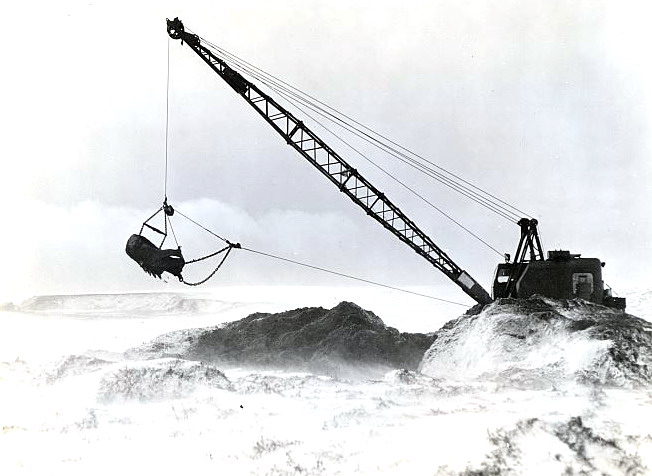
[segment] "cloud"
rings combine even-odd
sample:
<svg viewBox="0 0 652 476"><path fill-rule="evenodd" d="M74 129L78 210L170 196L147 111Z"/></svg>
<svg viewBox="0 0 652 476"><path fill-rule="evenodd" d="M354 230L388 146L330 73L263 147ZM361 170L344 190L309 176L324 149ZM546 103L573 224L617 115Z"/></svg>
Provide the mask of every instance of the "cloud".
<svg viewBox="0 0 652 476"><path fill-rule="evenodd" d="M166 284L149 277L123 252L127 238L140 230L141 223L156 210L112 206L93 201L84 201L71 205L56 205L34 200L28 200L8 210L6 218L15 227L14 232L1 234L0 245L5 252L5 271L0 279L4 301L39 294L66 294L181 289L173 278ZM210 199L179 202L172 220L175 233L186 259L198 258L219 249L225 244L208 232L183 217L179 212L221 236L255 250L391 284L412 279L415 263L420 263L423 275L435 272L398 242L378 240L378 235L369 237L366 229L348 217L333 213L312 213L294 210L272 210L255 218L241 209ZM241 250L235 250L211 285L246 284L342 284L342 279ZM199 280L208 274L218 262L212 260L202 264L187 266L184 275L191 281ZM151 223L159 229L163 227L160 213ZM176 247L171 233L164 247ZM152 241L160 239L156 234L149 232ZM382 229L376 225L376 233L383 234Z"/></svg>

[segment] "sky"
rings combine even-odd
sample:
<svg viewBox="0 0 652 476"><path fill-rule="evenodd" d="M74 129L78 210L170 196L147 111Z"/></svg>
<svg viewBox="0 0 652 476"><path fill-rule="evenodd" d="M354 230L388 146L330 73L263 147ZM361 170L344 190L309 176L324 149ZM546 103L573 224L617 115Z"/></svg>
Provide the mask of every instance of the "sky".
<svg viewBox="0 0 652 476"><path fill-rule="evenodd" d="M218 233L251 248L395 286L431 286L433 292L468 303L468 298L436 270L362 213L296 153L185 46L168 40L165 19L179 16L191 30L316 97L536 217L546 249L566 249L605 261L604 278L616 291L651 286L652 246L652 60L647 49L652 39L647 21L651 8L643 1L365 1L253 1L246 2L168 1L146 2L98 1L14 2L5 10L5 39L0 46L5 65L0 84L3 171L0 175L0 198L5 214L1 243L6 271L0 279L0 302L40 294L178 290L181 284L155 281L124 254L125 241L162 203L164 192L167 63L170 58L167 196L174 207ZM494 269L502 258L391 181L371 165L326 135L325 140L420 225L457 263L489 290ZM502 252L515 252L519 228L384 156L373 159ZM245 285L348 284L341 279L244 252L235 253L209 286ZM175 228L187 259L218 248L221 243L176 217ZM208 269L187 269L187 279L202 278Z"/></svg>

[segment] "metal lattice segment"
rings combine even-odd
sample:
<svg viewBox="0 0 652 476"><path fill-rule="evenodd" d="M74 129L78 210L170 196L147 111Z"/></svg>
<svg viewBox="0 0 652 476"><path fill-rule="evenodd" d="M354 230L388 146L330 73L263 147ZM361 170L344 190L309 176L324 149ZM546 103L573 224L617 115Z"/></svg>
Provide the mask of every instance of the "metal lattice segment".
<svg viewBox="0 0 652 476"><path fill-rule="evenodd" d="M456 264L410 219L381 192L370 183L356 170L326 144L301 121L256 86L228 66L224 61L203 45L197 37L181 30L181 33L176 32L174 38L178 36L261 115L271 127L285 139L287 143L297 151L370 216L461 287L473 299L483 304L491 302L491 298L485 290Z"/></svg>

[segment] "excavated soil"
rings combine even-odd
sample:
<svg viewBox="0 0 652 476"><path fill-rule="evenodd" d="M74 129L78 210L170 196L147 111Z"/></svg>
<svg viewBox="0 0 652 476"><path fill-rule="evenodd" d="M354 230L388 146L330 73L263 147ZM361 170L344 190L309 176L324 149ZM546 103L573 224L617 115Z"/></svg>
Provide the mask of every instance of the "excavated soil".
<svg viewBox="0 0 652 476"><path fill-rule="evenodd" d="M260 368L281 368L285 369L336 372L344 366L353 366L360 369L377 367L381 369L416 369L426 351L435 339L432 335L413 333L402 333L394 328L386 326L378 316L350 302L343 302L331 309L316 307L302 308L275 314L267 313L255 313L243 319L212 329L170 334L161 337L146 346L128 351L132 356L143 357L144 353L152 357L177 357L231 366L250 366Z"/></svg>

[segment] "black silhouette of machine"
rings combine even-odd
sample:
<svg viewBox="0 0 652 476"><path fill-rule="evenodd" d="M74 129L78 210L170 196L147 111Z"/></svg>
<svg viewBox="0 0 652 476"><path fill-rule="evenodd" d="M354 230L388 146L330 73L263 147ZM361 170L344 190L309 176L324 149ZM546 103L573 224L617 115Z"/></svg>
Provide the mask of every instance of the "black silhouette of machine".
<svg viewBox="0 0 652 476"><path fill-rule="evenodd" d="M497 266L492 289L494 298L472 277L458 265L400 209L299 119L258 87L235 70L197 35L186 31L180 19L167 20L167 30L170 37L185 44L193 51L240 96L281 136L285 142L309 162L344 194L387 230L442 272L479 304L485 305L497 298L526 298L536 294L559 299L579 298L607 306L625 309L625 298L612 297L610 289L605 288L602 277L603 262L596 258L583 258L578 254L572 254L568 251L549 251L545 258L537 228L537 220L525 217L519 221L521 237L512 261L506 254L506 261Z"/></svg>

